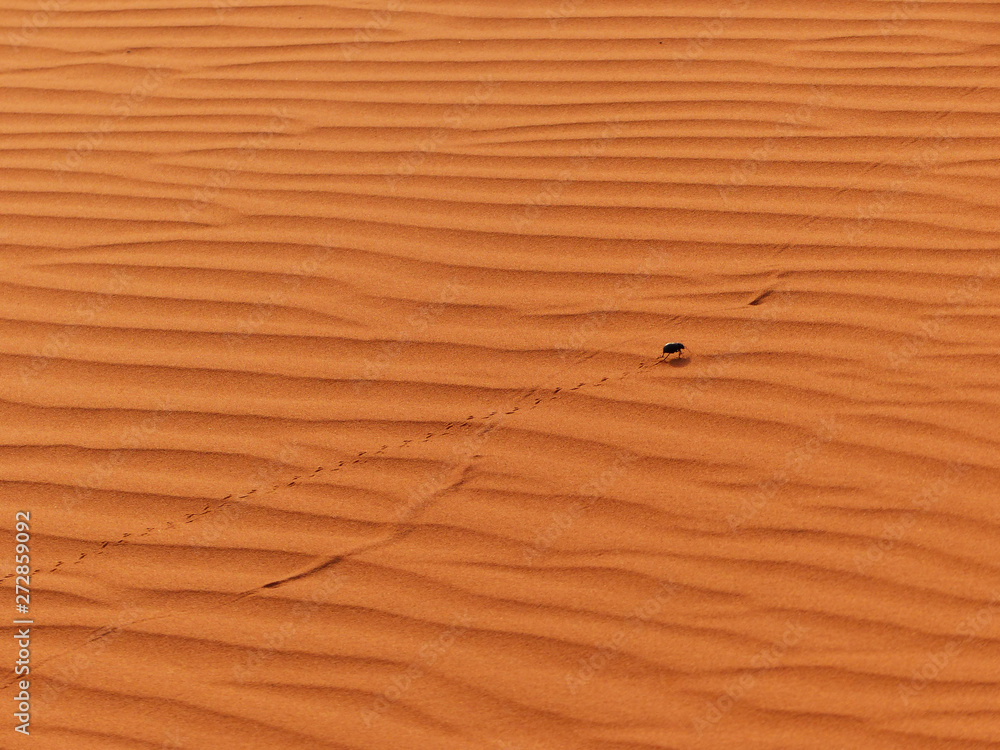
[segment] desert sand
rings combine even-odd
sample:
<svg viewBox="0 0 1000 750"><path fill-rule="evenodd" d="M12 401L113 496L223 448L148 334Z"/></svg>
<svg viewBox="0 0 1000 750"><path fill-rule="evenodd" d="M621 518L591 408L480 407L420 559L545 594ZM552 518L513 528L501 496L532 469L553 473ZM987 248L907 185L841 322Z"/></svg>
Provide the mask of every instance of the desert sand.
<svg viewBox="0 0 1000 750"><path fill-rule="evenodd" d="M327 3L8 0L0 12L0 401L0 515L5 645L1 747L43 750L983 750L1000 746L1000 230L998 226L1000 4L985 2L725 0L359 0ZM17 632L16 618L30 616L30 736L15 731ZM30 513L30 612L15 612L16 512ZM686 355L659 361L663 344L683 341Z"/></svg>

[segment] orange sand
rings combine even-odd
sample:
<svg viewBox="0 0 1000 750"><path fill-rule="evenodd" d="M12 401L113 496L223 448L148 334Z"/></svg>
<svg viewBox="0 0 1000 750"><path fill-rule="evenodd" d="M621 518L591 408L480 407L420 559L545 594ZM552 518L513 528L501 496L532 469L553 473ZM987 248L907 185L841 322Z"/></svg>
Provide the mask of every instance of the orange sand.
<svg viewBox="0 0 1000 750"><path fill-rule="evenodd" d="M1000 504L1000 239L998 3L745 0L360 0L350 3L141 3L11 0L0 13L0 211L0 518L5 614L13 613L15 511L31 511L31 738L14 732L15 673L7 671L0 747L45 750L652 750L983 750L1000 746ZM656 364L665 342L684 341L688 357ZM17 657L8 636L5 670Z"/></svg>

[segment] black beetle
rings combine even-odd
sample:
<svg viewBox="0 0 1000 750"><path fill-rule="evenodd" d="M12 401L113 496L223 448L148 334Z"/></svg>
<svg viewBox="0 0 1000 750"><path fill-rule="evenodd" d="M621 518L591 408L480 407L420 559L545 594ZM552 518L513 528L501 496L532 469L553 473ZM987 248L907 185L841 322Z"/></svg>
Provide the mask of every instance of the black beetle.
<svg viewBox="0 0 1000 750"><path fill-rule="evenodd" d="M678 357L682 356L681 355L681 351L685 349L685 347L682 343L675 342L666 344L663 348L663 356L674 353L678 353Z"/></svg>

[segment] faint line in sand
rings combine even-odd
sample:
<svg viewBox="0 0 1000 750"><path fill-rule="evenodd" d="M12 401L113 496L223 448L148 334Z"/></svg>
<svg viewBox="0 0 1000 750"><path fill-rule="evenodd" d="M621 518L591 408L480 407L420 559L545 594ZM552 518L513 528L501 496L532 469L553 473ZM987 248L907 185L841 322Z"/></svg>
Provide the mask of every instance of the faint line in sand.
<svg viewBox="0 0 1000 750"><path fill-rule="evenodd" d="M82 674L91 669L110 646L123 635L127 626L143 618L144 611L133 602L125 602L121 607L117 615L111 623L91 633L83 644L64 655L52 657L35 669L45 681L37 692L35 707L43 711L59 698L66 690L74 686Z"/></svg>

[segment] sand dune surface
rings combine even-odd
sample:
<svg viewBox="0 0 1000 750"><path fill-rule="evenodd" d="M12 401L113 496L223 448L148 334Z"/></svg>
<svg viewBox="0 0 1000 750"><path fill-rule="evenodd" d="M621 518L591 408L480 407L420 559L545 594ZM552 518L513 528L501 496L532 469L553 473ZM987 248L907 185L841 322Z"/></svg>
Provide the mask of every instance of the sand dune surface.
<svg viewBox="0 0 1000 750"><path fill-rule="evenodd" d="M0 747L45 750L747 750L983 750L1000 746L1000 372L999 7L995 2L668 0L358 0L330 3L10 1L0 11L0 486L4 603L10 618ZM30 736L16 731L18 633L30 617ZM15 610L17 533L30 533L30 611ZM659 359L663 344L685 342L684 356Z"/></svg>

